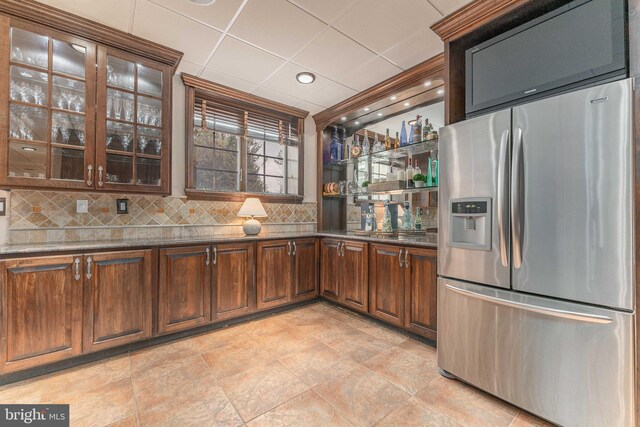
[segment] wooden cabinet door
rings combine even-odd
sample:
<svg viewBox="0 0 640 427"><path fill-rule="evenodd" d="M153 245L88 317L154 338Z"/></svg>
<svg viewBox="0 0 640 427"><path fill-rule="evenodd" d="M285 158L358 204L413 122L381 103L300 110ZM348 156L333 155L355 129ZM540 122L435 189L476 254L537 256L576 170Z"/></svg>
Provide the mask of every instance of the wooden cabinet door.
<svg viewBox="0 0 640 427"><path fill-rule="evenodd" d="M318 271L319 267L318 252L318 240L314 238L302 239L293 240L293 246L292 253L294 261L292 288L292 301L298 301L314 298L318 296L318 288L319 280Z"/></svg>
<svg viewBox="0 0 640 427"><path fill-rule="evenodd" d="M254 243L234 243L214 246L212 254L213 274L213 303L213 317L216 321L247 314L254 312L256 307L255 296L255 268Z"/></svg>
<svg viewBox="0 0 640 427"><path fill-rule="evenodd" d="M190 247L160 249L160 262L158 300L158 332L162 334L187 329L210 322L211 318L210 312L211 306L210 292L211 288L211 250L209 246L194 246Z"/></svg>
<svg viewBox="0 0 640 427"><path fill-rule="evenodd" d="M292 246L290 240L276 240L272 241L260 242L257 245L257 310L265 309L288 303L291 299L292 265L293 264L291 252Z"/></svg>
<svg viewBox="0 0 640 427"><path fill-rule="evenodd" d="M413 332L435 340L436 336L436 324L437 318L436 314L437 302L437 252L434 250L418 248L406 248L407 252L405 274L406 291L405 306L406 313L405 320L405 327Z"/></svg>
<svg viewBox="0 0 640 427"><path fill-rule="evenodd" d="M404 248L396 246L372 244L370 248L371 253L370 258L370 304L369 311L371 315L398 326L404 326L405 294Z"/></svg>
<svg viewBox="0 0 640 427"><path fill-rule="evenodd" d="M85 274L84 283L84 341L83 346L85 352L101 350L150 337L152 333L152 290L151 249L131 251L89 254L84 257Z"/></svg>
<svg viewBox="0 0 640 427"><path fill-rule="evenodd" d="M1 359L3 372L12 372L74 356L82 352L82 257L78 255L68 255L9 260L2 263L0 273L1 286L0 305L2 312L2 350Z"/></svg>
<svg viewBox="0 0 640 427"><path fill-rule="evenodd" d="M342 279L341 283L341 302L346 305L356 310L367 312L368 310L368 243L344 241L341 251L341 265L339 273Z"/></svg>
<svg viewBox="0 0 640 427"><path fill-rule="evenodd" d="M341 293L340 284L342 280L341 273L341 268L342 260L340 256L340 252L342 241L327 239L321 239L320 276L321 295L335 301L339 301Z"/></svg>

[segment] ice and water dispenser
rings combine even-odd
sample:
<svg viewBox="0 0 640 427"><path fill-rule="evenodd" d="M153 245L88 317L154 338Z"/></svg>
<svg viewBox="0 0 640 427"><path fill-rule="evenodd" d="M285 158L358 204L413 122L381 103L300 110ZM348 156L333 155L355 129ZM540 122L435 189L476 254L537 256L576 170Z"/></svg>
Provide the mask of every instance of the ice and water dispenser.
<svg viewBox="0 0 640 427"><path fill-rule="evenodd" d="M491 250L491 226L492 222L491 213L491 198L467 198L463 199L455 199L450 201L450 227L449 246L468 249L485 250Z"/></svg>

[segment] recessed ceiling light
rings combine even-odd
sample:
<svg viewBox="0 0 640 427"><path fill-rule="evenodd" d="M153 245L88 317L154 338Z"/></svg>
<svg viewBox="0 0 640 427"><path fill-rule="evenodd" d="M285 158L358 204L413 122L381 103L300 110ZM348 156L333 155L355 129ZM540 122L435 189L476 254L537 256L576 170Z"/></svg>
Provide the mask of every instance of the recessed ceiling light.
<svg viewBox="0 0 640 427"><path fill-rule="evenodd" d="M36 149L32 147L28 147L26 146L21 148L25 151L29 151L32 152L36 151Z"/></svg>
<svg viewBox="0 0 640 427"><path fill-rule="evenodd" d="M348 118L343 116L341 119L342 121L346 121L347 119Z"/></svg>
<svg viewBox="0 0 640 427"><path fill-rule="evenodd" d="M379 116L382 116L384 114L380 112L376 114Z"/></svg>
<svg viewBox="0 0 640 427"><path fill-rule="evenodd" d="M359 125L360 123L361 122L357 121L356 120L355 125Z"/></svg>
<svg viewBox="0 0 640 427"><path fill-rule="evenodd" d="M405 102L404 104L405 108L406 106L410 106L410 103L409 102Z"/></svg>
<svg viewBox="0 0 640 427"><path fill-rule="evenodd" d="M438 95L441 95L445 93L444 89L439 89L437 92Z"/></svg>
<svg viewBox="0 0 640 427"><path fill-rule="evenodd" d="M369 107L365 107L364 110L364 111L368 111L371 109Z"/></svg>
<svg viewBox="0 0 640 427"><path fill-rule="evenodd" d="M397 98L397 96L393 95L395 96L391 96L390 99L391 101L395 101Z"/></svg>
<svg viewBox="0 0 640 427"><path fill-rule="evenodd" d="M191 2L196 4L199 5L204 5L204 6L213 4L217 0L190 0Z"/></svg>
<svg viewBox="0 0 640 427"><path fill-rule="evenodd" d="M304 71L306 72L301 72L296 75L296 78L299 83L304 84L310 84L314 82L316 77L313 73L308 72Z"/></svg>
<svg viewBox="0 0 640 427"><path fill-rule="evenodd" d="M424 86L427 87L431 86L432 82L431 84L431 81L428 81L424 83Z"/></svg>

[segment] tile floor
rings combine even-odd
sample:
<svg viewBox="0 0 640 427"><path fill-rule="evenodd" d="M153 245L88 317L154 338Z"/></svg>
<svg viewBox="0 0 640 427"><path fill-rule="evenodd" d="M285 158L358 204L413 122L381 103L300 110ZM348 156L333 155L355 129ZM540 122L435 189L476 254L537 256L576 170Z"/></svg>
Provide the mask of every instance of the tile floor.
<svg viewBox="0 0 640 427"><path fill-rule="evenodd" d="M550 425L522 411L459 382L445 379L438 374L435 349L364 318L325 303L318 303L277 315L59 372L46 376L0 387L0 403L70 403L72 426L294 426L466 426L517 427Z"/></svg>

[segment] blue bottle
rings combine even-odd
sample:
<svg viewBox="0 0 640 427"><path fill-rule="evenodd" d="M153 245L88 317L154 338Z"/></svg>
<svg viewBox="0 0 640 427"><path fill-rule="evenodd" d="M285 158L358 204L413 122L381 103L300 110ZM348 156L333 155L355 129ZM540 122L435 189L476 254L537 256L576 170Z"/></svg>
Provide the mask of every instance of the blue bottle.
<svg viewBox="0 0 640 427"><path fill-rule="evenodd" d="M345 151L346 138L347 138L346 134L346 130L344 127L342 130L342 135L339 142L339 160L343 160L345 156L344 150Z"/></svg>
<svg viewBox="0 0 640 427"><path fill-rule="evenodd" d="M407 145L407 134L405 125L405 121L403 119L402 124L400 138L400 146L404 146Z"/></svg>
<svg viewBox="0 0 640 427"><path fill-rule="evenodd" d="M412 137L414 133L414 125L412 124L411 123L409 135L411 135L411 138L413 138ZM410 139L405 144L405 145L410 144L413 142L413 139Z"/></svg>

